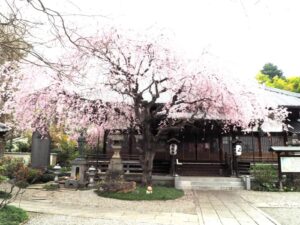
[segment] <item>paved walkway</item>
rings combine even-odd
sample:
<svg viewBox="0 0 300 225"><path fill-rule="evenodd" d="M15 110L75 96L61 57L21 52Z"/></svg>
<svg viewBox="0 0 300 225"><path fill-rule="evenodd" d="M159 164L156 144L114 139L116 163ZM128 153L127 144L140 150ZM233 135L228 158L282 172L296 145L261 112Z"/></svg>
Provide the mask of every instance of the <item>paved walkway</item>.
<svg viewBox="0 0 300 225"><path fill-rule="evenodd" d="M243 224L251 225L255 225L259 224L264 225L278 224L278 223L260 210L256 208L248 203L238 195L231 191L214 191L204 192L194 191L197 203L197 210L199 217L199 224L223 225L245 225Z"/></svg>
<svg viewBox="0 0 300 225"><path fill-rule="evenodd" d="M186 191L186 195L180 199L172 201L141 201L137 202L129 201L123 201L98 197L91 191L79 191L62 190L58 192L52 192L38 191L27 194L21 202L15 202L14 205L19 206L28 211L49 214L53 214L50 224L93 224L92 219L100 221L104 224L141 224L148 225L152 224L173 225L222 225L258 225L271 225L278 224L261 211L253 206L241 197L238 193L231 191ZM84 222L78 219L78 223L72 223L69 217L86 218L90 221ZM47 224L44 216L39 222L33 223L29 222L28 224ZM70 223L61 223L64 217ZM61 221L55 220L56 216ZM37 220L34 217L32 221Z"/></svg>

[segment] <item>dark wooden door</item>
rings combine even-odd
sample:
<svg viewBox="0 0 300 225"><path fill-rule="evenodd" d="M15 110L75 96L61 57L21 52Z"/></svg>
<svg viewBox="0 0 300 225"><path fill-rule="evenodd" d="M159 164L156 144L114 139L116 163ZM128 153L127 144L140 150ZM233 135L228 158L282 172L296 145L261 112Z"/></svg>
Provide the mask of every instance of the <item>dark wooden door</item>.
<svg viewBox="0 0 300 225"><path fill-rule="evenodd" d="M181 157L182 156L181 160L190 161L195 161L196 159L196 146L194 142L187 142L189 143L184 143L183 146L184 147L182 153Z"/></svg>
<svg viewBox="0 0 300 225"><path fill-rule="evenodd" d="M199 161L209 161L210 159L210 147L208 143L197 143L196 156L197 157L196 160Z"/></svg>

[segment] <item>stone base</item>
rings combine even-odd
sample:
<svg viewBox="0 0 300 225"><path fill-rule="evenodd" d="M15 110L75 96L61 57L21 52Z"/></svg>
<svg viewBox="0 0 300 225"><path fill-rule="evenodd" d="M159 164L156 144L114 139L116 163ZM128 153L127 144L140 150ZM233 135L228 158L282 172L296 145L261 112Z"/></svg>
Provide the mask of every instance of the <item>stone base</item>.
<svg viewBox="0 0 300 225"><path fill-rule="evenodd" d="M122 162L120 158L112 158L110 161L109 165L108 166L108 171L118 171L122 173L123 173L123 166Z"/></svg>
<svg viewBox="0 0 300 225"><path fill-rule="evenodd" d="M78 180L72 180L74 179L70 180L66 180L65 183L65 188L79 188L79 184Z"/></svg>
<svg viewBox="0 0 300 225"><path fill-rule="evenodd" d="M111 192L126 193L134 191L136 188L136 182L132 181L130 182L116 182L104 183L99 185L99 191L104 192Z"/></svg>
<svg viewBox="0 0 300 225"><path fill-rule="evenodd" d="M87 181L87 177L86 173L87 169L87 161L83 158L77 158L71 162L72 166L71 173L71 178L78 181L80 185L85 185Z"/></svg>

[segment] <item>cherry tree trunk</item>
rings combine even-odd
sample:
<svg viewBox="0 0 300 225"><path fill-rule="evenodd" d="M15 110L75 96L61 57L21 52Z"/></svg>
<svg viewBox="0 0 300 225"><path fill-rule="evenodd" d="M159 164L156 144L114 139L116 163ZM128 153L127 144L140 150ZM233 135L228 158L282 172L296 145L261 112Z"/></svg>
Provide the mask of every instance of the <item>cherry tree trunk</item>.
<svg viewBox="0 0 300 225"><path fill-rule="evenodd" d="M146 151L145 153L144 151L144 156L142 168L143 168L142 180L142 184L144 185L151 186L152 184L152 179L153 161L155 156L155 152L153 151Z"/></svg>
<svg viewBox="0 0 300 225"><path fill-rule="evenodd" d="M143 119L144 117L143 124L143 133L142 131L143 138L143 142L141 152L141 160L143 172L142 177L142 184L147 186L152 185L152 178L153 162L155 155L155 149L153 145L154 141L154 136L152 132L151 131L151 125L152 117L150 112L150 108L151 107L147 108L143 111Z"/></svg>

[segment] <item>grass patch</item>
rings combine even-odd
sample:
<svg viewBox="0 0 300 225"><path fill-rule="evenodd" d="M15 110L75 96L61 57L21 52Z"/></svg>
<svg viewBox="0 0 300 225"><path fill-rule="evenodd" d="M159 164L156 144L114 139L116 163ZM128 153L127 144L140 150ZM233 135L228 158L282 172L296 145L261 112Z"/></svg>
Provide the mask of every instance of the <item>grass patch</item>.
<svg viewBox="0 0 300 225"><path fill-rule="evenodd" d="M19 208L12 206L6 206L0 210L0 224L3 225L18 225L28 219L28 215L27 215L26 211L23 210Z"/></svg>
<svg viewBox="0 0 300 225"><path fill-rule="evenodd" d="M8 199L12 197L12 195L11 194L4 191L0 191L0 198L3 199Z"/></svg>
<svg viewBox="0 0 300 225"><path fill-rule="evenodd" d="M117 199L124 200L133 200L131 201L138 200L136 201L143 200L171 200L179 198L183 196L184 192L181 190L176 189L171 187L155 186L153 188L153 193L151 194L146 194L146 187L140 187L138 186L135 191L128 193L105 192L95 191L99 196L104 197Z"/></svg>
<svg viewBox="0 0 300 225"><path fill-rule="evenodd" d="M44 189L48 191L54 191L59 189L59 185L57 184L47 184L43 186L43 190Z"/></svg>

